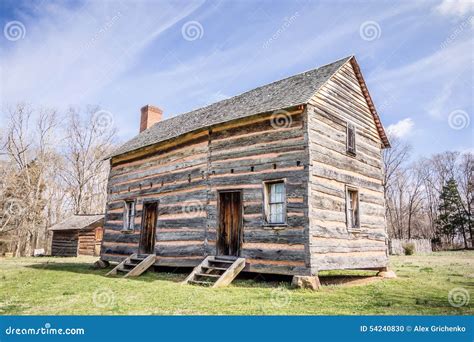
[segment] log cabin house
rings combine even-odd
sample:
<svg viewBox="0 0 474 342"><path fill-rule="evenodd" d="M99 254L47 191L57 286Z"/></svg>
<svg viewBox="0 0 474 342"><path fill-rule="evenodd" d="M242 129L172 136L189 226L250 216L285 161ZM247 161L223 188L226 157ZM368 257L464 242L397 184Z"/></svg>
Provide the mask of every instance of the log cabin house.
<svg viewBox="0 0 474 342"><path fill-rule="evenodd" d="M210 265L227 260L243 260L236 271L282 274L312 279L322 270L357 269L383 270L388 263L387 242L383 188L382 151L389 143L355 57L351 56L327 65L272 83L193 111L164 120L160 108L145 105L141 111L140 133L115 151L111 157L104 239L101 254L102 260L120 262L124 268L130 255L153 255L151 262L154 266L195 267L194 275L213 274Z"/></svg>
<svg viewBox="0 0 474 342"><path fill-rule="evenodd" d="M53 232L51 254L54 256L65 256L74 257L80 255L85 255L96 256L100 255L100 251L103 235L104 215L72 215L63 221L49 228L49 230Z"/></svg>

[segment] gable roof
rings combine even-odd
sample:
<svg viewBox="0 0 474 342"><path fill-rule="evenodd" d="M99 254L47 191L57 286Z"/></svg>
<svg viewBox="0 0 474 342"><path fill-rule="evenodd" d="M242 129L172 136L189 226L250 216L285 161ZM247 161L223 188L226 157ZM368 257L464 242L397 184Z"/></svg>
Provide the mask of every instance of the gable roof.
<svg viewBox="0 0 474 342"><path fill-rule="evenodd" d="M300 105L306 105L325 82L329 80L339 69L343 65L350 60L354 60L354 56L349 56L329 64L259 87L241 94L189 112L161 121L148 128L115 150L110 157L116 156L177 137L190 132L218 124L262 113L270 112ZM383 128L380 123L377 127L385 147L389 146ZM381 122L372 105L371 110L377 123Z"/></svg>
<svg viewBox="0 0 474 342"><path fill-rule="evenodd" d="M57 231L60 230L78 230L86 228L91 225L99 221L104 219L104 214L100 215L73 215L69 217L61 222L49 228L49 230Z"/></svg>

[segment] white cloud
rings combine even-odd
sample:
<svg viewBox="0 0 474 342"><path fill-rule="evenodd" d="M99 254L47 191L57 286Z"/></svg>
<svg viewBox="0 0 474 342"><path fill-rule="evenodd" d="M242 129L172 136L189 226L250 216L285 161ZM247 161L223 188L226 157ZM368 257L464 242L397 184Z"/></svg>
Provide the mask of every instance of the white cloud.
<svg viewBox="0 0 474 342"><path fill-rule="evenodd" d="M388 134L395 137L399 138L403 138L408 136L412 131L415 125L412 119L410 118L406 118L402 120L401 120L395 124L389 125L387 129Z"/></svg>
<svg viewBox="0 0 474 342"><path fill-rule="evenodd" d="M449 79L462 73L470 66L472 55L472 40L466 39L452 44L442 49L438 49L433 53L407 64L394 68L385 70L381 70L370 80L374 82L380 82L387 86L391 84L395 87L402 87L415 84L426 83L430 81L441 77Z"/></svg>
<svg viewBox="0 0 474 342"><path fill-rule="evenodd" d="M465 77L472 72L471 60L473 56L472 49L472 40L460 38L445 47L412 62L393 68L381 70L369 76L369 83L383 89L396 98L403 98L408 91L412 95L406 98L406 102L412 101L413 104L421 105L423 111L435 119L444 119L447 113L452 110L451 106L460 107L468 106L472 102L469 92L462 90L470 86L469 80Z"/></svg>
<svg viewBox="0 0 474 342"><path fill-rule="evenodd" d="M13 42L2 41L1 52L2 56L1 93L2 100L11 103L19 101L27 101L33 103L58 106L87 103L104 89L115 81L119 75L128 70L136 64L139 56L154 39L166 30L195 11L203 2L187 2L186 6L175 2L114 2L88 1L78 7L70 7L53 3L36 8L37 14L33 19L19 13L16 20L20 20L26 28L26 38Z"/></svg>
<svg viewBox="0 0 474 342"><path fill-rule="evenodd" d="M472 13L474 8L473 2L470 0L442 0L435 8L436 12L442 15L451 16L463 16L469 13Z"/></svg>

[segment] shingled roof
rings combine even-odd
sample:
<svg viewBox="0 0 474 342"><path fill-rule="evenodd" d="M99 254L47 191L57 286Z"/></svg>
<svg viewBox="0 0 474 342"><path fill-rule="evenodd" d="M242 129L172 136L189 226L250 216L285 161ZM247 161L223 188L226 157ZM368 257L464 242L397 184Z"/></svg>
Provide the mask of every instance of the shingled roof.
<svg viewBox="0 0 474 342"><path fill-rule="evenodd" d="M49 228L49 230L55 230L53 231L62 230L77 230L84 229L105 218L103 214L101 215L73 215L69 217L63 221Z"/></svg>
<svg viewBox="0 0 474 342"><path fill-rule="evenodd" d="M111 158L125 153L161 142L193 131L229 121L254 115L306 104L318 90L339 68L354 56L349 56L329 64L259 87L244 93L186 113L158 122L121 146L112 153ZM375 112L374 118L379 119Z"/></svg>

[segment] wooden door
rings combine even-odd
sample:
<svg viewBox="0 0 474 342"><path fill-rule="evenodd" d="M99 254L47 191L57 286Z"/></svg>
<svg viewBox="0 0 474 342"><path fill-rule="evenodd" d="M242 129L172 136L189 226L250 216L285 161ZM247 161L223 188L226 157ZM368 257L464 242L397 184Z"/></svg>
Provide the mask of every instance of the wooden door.
<svg viewBox="0 0 474 342"><path fill-rule="evenodd" d="M104 230L103 227L97 227L95 230L95 241L94 254L95 256L99 256L100 255L101 245L103 238L103 234Z"/></svg>
<svg viewBox="0 0 474 342"><path fill-rule="evenodd" d="M139 254L154 254L155 242L155 236L157 220L158 210L158 202L150 202L148 203L144 203L143 208L143 214L142 219L140 239L139 248Z"/></svg>
<svg viewBox="0 0 474 342"><path fill-rule="evenodd" d="M240 252L242 237L241 238L242 230L241 228L242 224L242 197L240 191L229 191L219 193L219 223L217 241L217 254L221 255L238 256Z"/></svg>

